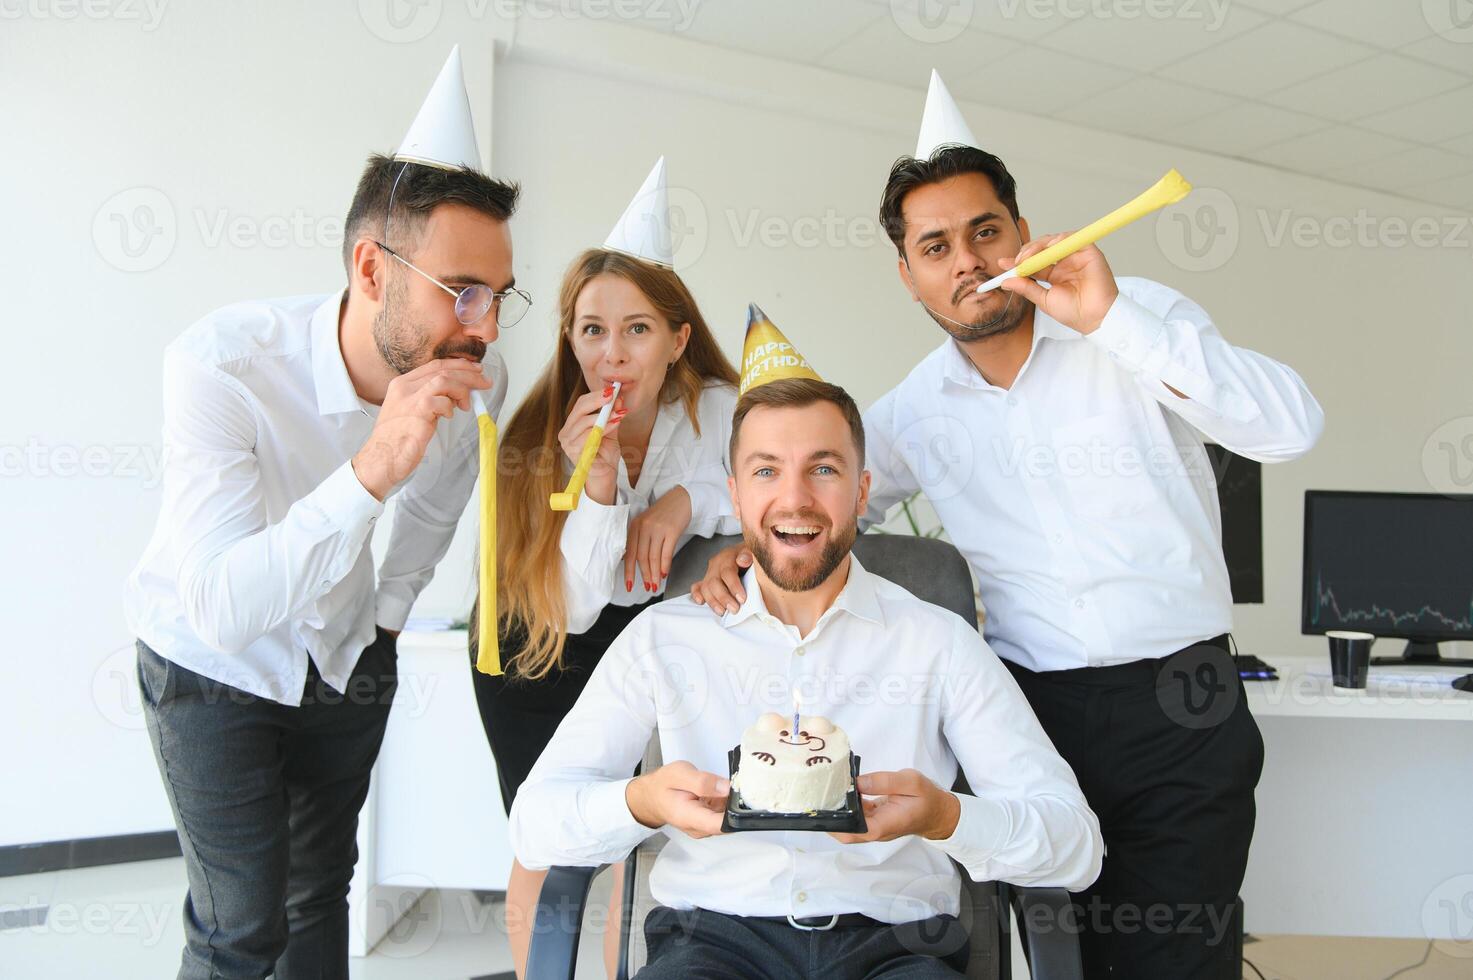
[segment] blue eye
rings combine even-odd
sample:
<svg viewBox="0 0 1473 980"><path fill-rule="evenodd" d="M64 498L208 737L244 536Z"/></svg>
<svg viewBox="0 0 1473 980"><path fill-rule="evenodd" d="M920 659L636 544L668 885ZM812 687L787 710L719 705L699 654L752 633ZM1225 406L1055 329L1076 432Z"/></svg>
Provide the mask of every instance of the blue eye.
<svg viewBox="0 0 1473 980"><path fill-rule="evenodd" d="M825 464L816 468L815 472L825 471L829 474L836 474L837 470L829 465Z"/></svg>
<svg viewBox="0 0 1473 980"><path fill-rule="evenodd" d="M770 474L774 471L769 467L763 467L754 472L755 477Z"/></svg>
<svg viewBox="0 0 1473 980"><path fill-rule="evenodd" d="M593 324L585 325L583 332L585 335L589 335L596 331L603 329L599 325Z"/></svg>

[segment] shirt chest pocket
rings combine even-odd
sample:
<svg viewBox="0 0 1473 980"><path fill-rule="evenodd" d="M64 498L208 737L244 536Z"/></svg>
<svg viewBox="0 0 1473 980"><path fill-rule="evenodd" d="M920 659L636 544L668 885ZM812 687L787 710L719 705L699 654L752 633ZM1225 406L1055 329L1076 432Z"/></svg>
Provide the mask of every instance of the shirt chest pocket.
<svg viewBox="0 0 1473 980"><path fill-rule="evenodd" d="M1161 501L1152 474L1152 467L1161 463L1146 442L1144 427L1138 418L1126 412L1112 411L1083 418L1054 428L1050 439L1052 477L1062 493L1062 501L1077 517L1098 522L1115 521L1141 514Z"/></svg>

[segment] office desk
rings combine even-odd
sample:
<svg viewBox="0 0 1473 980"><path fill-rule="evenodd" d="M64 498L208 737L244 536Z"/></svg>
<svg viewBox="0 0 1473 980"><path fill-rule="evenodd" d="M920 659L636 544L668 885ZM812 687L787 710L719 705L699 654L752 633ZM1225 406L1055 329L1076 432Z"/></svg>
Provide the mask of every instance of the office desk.
<svg viewBox="0 0 1473 980"><path fill-rule="evenodd" d="M482 729L471 683L466 631L404 632L399 639L399 687L360 820L358 836L360 857L350 891L350 953L362 957L370 949L407 957L426 949L438 935L438 917L421 909L401 927L389 932L423 892L433 889L505 890L513 857L494 762Z"/></svg>
<svg viewBox="0 0 1473 980"><path fill-rule="evenodd" d="M1259 653L1280 671L1280 680L1246 682L1248 701L1263 733L1267 753L1257 793L1258 818L1243 891L1249 932L1470 939L1473 933L1473 763L1473 695L1453 691L1447 682L1470 668L1373 667L1367 691L1335 690L1328 680L1329 656L1300 657ZM1414 676L1430 678L1422 685L1395 680Z"/></svg>

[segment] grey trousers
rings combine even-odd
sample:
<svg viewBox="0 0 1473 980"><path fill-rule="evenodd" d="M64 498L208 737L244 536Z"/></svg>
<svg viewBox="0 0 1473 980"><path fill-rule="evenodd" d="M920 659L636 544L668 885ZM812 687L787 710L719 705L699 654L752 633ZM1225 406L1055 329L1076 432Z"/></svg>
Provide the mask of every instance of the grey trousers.
<svg viewBox="0 0 1473 980"><path fill-rule="evenodd" d="M362 653L345 694L335 692L310 665L301 706L292 707L251 695L167 661L140 641L137 645L139 682L146 724L180 838L189 885L184 907L185 944L179 980L256 980L272 975L279 980L348 978L348 888L357 855L357 818L367 793L371 768L378 754L397 683L395 638L382 631Z"/></svg>
<svg viewBox="0 0 1473 980"><path fill-rule="evenodd" d="M923 980L964 977L970 947L962 925L954 916L937 916L922 921L892 926L882 924L818 931L800 930L783 921L737 916L697 909L681 911L658 905L647 915L644 926L649 953L647 965L636 974L636 980L794 980L801 977L828 980Z"/></svg>

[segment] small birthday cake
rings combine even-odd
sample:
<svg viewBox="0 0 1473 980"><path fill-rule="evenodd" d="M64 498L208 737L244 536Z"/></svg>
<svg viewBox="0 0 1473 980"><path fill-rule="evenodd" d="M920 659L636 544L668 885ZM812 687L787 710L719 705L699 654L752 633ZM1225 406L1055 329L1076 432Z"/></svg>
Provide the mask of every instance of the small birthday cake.
<svg viewBox="0 0 1473 980"><path fill-rule="evenodd" d="M767 712L742 734L740 746L740 762L731 782L746 807L756 810L784 813L801 813L842 808L852 784L850 743L847 734L822 716L801 716L797 732L792 731L794 717Z"/></svg>

